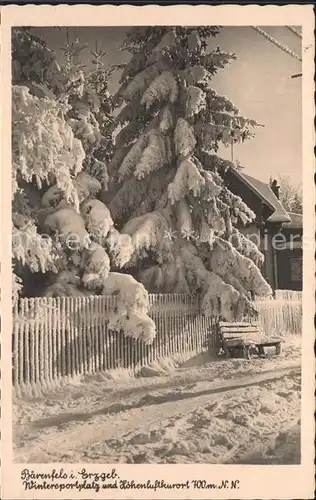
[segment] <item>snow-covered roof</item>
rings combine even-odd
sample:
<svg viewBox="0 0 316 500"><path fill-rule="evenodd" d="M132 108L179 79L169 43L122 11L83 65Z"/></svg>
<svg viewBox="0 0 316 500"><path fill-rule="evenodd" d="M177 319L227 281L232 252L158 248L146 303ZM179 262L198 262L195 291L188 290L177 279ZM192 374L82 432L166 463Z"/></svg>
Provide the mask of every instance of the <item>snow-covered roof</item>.
<svg viewBox="0 0 316 500"><path fill-rule="evenodd" d="M303 215L301 214L296 213L292 212L289 212L289 215L291 219L291 222L284 223L283 226L284 227L290 229L301 229L303 226Z"/></svg>
<svg viewBox="0 0 316 500"><path fill-rule="evenodd" d="M268 184L248 175L243 172L232 169L231 171L251 189L256 195L260 197L262 201L266 203L273 211L267 220L268 222L287 223L291 223L291 218L287 211L284 208L281 203Z"/></svg>

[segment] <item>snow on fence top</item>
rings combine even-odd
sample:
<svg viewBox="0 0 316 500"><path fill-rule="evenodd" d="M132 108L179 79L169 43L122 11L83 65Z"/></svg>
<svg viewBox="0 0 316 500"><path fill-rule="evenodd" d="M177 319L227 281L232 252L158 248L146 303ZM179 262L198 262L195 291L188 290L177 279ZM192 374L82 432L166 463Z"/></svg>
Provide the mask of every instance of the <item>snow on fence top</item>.
<svg viewBox="0 0 316 500"><path fill-rule="evenodd" d="M83 322L83 316L93 314L94 319L101 318L107 321L107 313L111 312L115 312L118 302L117 296L109 295L94 296L62 297L53 298L51 297L26 298L21 298L14 304L13 311L13 315L14 321L23 321L27 320L33 322L37 320L44 314L49 314L56 309L58 310L62 309L73 315L77 315ZM200 300L198 296L182 294L151 294L149 297L149 316L160 311L187 314L200 311Z"/></svg>

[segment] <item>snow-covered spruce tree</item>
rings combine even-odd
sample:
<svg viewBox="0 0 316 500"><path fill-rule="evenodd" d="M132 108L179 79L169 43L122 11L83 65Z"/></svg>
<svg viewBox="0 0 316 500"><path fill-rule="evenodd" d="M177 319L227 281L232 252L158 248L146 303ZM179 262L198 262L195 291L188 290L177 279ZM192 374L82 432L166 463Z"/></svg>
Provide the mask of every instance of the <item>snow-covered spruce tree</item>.
<svg viewBox="0 0 316 500"><path fill-rule="evenodd" d="M148 291L156 293L200 293L204 313L231 318L239 317L252 311L251 299L253 295L267 295L272 292L257 267L264 257L255 245L236 229L237 222L248 223L256 216L240 198L231 193L225 186L222 175L233 164L218 157L219 144L237 143L251 137L256 122L243 117L235 105L212 88L212 76L235 57L217 48L212 50L210 41L219 32L216 27L191 28L179 27L143 27L129 30L123 48L131 53L130 61L123 70L120 87L113 100L118 107L125 103L116 118L114 125L117 131L115 150L108 172L115 179L116 189L108 205L113 219L118 223L121 232L130 235L133 246L133 255L127 266L130 272L143 283Z"/></svg>
<svg viewBox="0 0 316 500"><path fill-rule="evenodd" d="M102 68L101 57L105 54L97 49L93 54L96 70L86 75L80 65L79 56L81 48L78 41L70 44L68 39L65 50L66 64L62 69L57 63L54 55L43 41L27 30L16 29L13 34L12 145L13 205L12 209L13 231L14 298L21 291L26 295L44 295L49 297L106 294L118 295L117 311L110 318L110 328L123 331L128 335L150 342L155 334L155 325L147 315L148 303L148 293L142 284L137 282L132 276L115 272L129 260L132 252L131 238L118 232L107 207L99 198L100 191L107 189L108 177L106 165L111 147L109 128L111 123L110 110L110 97L107 91L107 74Z"/></svg>

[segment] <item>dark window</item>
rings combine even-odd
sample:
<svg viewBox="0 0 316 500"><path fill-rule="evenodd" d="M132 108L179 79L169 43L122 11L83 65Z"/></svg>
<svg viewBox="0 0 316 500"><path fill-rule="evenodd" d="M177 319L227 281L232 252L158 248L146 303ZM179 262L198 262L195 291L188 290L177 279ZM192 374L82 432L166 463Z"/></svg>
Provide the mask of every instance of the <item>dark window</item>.
<svg viewBox="0 0 316 500"><path fill-rule="evenodd" d="M303 280L302 279L302 258L291 258L290 261L290 271L291 281L295 282Z"/></svg>

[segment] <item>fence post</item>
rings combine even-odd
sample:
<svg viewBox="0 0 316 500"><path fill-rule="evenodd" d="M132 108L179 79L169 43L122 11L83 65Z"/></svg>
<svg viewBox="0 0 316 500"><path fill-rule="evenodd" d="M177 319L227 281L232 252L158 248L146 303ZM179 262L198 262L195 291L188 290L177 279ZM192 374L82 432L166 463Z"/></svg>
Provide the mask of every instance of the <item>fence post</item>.
<svg viewBox="0 0 316 500"><path fill-rule="evenodd" d="M92 372L94 373L96 372L97 358L97 347L96 345L97 327L96 307L96 303L97 297L95 301L90 297L89 296L89 300L91 312L91 335L92 357Z"/></svg>
<svg viewBox="0 0 316 500"><path fill-rule="evenodd" d="M61 313L60 324L61 346L61 355L62 375L63 377L67 375L67 363L66 342L66 297L61 297Z"/></svg>
<svg viewBox="0 0 316 500"><path fill-rule="evenodd" d="M47 378L49 375L49 371L48 367L46 363L46 352L47 348L48 336L47 326L48 322L49 310L46 297L41 298L41 309L40 314L39 312L37 303L35 303L35 317L36 319L38 312L40 315L40 320L39 325L40 325L38 338L39 356L41 360L40 365L39 378L38 382L39 390L43 389L47 390Z"/></svg>
<svg viewBox="0 0 316 500"><path fill-rule="evenodd" d="M34 323L30 323L29 339L30 359L30 386L32 390L35 390L36 378L36 363L38 362L37 357L35 353L36 339L35 340L36 331ZM28 314L28 299L21 299L21 313L24 317L23 322L27 321L26 315ZM20 363L23 363L23 359L20 359ZM20 335L20 341L22 338Z"/></svg>
<svg viewBox="0 0 316 500"><path fill-rule="evenodd" d="M30 321L24 321L24 335L20 336L20 340L23 344L24 350L24 359L25 360L21 359L21 365L24 365L23 373L23 377L22 381L25 386L27 393L31 395L30 374ZM24 308L26 304L24 315L28 309L27 299L23 302Z"/></svg>
<svg viewBox="0 0 316 500"><path fill-rule="evenodd" d="M57 332L57 298L50 298L51 308L51 327L49 333L51 351L49 351L48 356L48 360L50 368L50 383L53 387L57 382L59 374L58 367L58 355Z"/></svg>
<svg viewBox="0 0 316 500"><path fill-rule="evenodd" d="M69 328L70 334L69 333L70 344L71 366L71 376L73 377L77 375L76 355L75 350L76 352L76 339L74 325L74 297L68 297L69 301L69 316L68 320L69 324Z"/></svg>
<svg viewBox="0 0 316 500"><path fill-rule="evenodd" d="M20 357L19 345L20 341L21 324L21 320L19 316L18 303L16 301L13 312L13 317L15 320L13 323L13 343L12 341L13 347L12 363L13 365L13 381L15 388L17 396L21 396L21 391L20 368L20 364L23 363L23 358ZM21 309L21 316L22 314L22 301L20 301Z"/></svg>
<svg viewBox="0 0 316 500"><path fill-rule="evenodd" d="M57 296L56 301L56 314L55 333L56 351L57 361L58 371L57 369L58 376L58 380L60 380L63 375L63 371L62 350L62 328L61 317L62 313L61 302L61 298Z"/></svg>
<svg viewBox="0 0 316 500"><path fill-rule="evenodd" d="M44 375L45 385L47 389L51 386L52 376L53 363L50 361L53 357L52 331L53 306L53 302L52 298L46 298L47 304L47 313L45 316L45 323L44 346Z"/></svg>

